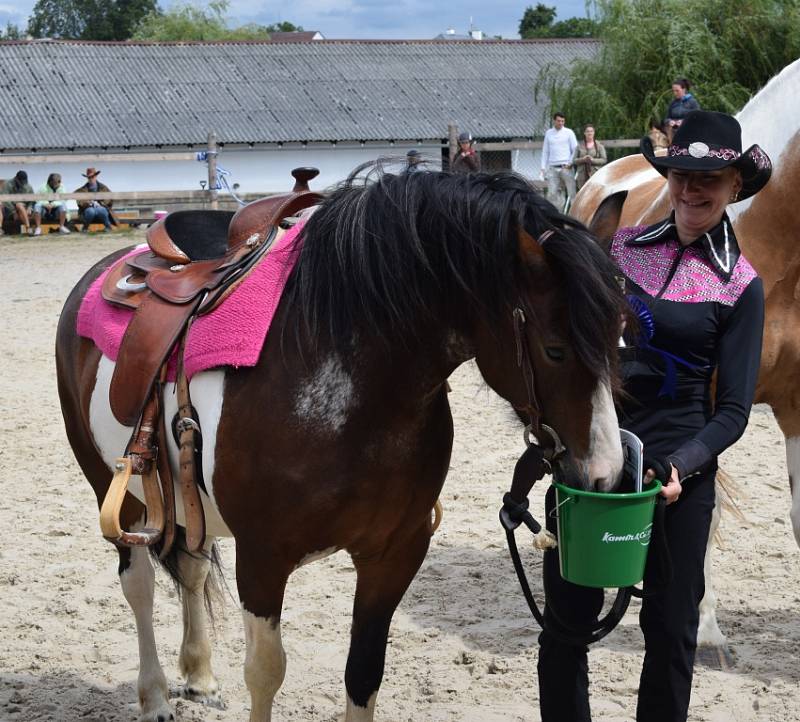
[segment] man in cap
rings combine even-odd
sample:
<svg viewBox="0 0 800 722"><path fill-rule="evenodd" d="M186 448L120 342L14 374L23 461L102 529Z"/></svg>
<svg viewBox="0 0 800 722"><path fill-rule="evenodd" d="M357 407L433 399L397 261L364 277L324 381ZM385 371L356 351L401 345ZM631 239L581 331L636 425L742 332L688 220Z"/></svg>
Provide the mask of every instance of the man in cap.
<svg viewBox="0 0 800 722"><path fill-rule="evenodd" d="M32 204L21 202L4 202L2 208L3 216L13 218L30 230L30 221L29 217ZM33 189L29 183L27 173L23 170L19 170L14 177L4 183L2 191L5 194L16 194L33 193ZM0 234L2 234L2 220L0 217Z"/></svg>
<svg viewBox="0 0 800 722"><path fill-rule="evenodd" d="M87 231L92 223L102 223L106 232L111 231L111 226L117 224L111 209L113 204L112 200L93 200L91 201L79 201L78 205L80 218L83 224L83 231ZM110 192L109 188L96 179L100 172L91 166L83 175L88 181L74 192L88 192L92 193L105 192Z"/></svg>
<svg viewBox="0 0 800 722"><path fill-rule="evenodd" d="M480 171L480 159L473 146L474 141L470 133L464 132L458 136L459 149L454 158L452 165L452 171L456 173L467 173Z"/></svg>
<svg viewBox="0 0 800 722"><path fill-rule="evenodd" d="M422 162L422 156L418 149L410 149L406 155L406 163L405 172L410 173L419 172L423 170L421 166Z"/></svg>

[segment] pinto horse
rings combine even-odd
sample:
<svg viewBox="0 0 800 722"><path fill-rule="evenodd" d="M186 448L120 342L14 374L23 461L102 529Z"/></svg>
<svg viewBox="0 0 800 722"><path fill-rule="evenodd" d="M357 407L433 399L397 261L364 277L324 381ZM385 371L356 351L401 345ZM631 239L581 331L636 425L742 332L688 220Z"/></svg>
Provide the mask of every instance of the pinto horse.
<svg viewBox="0 0 800 722"><path fill-rule="evenodd" d="M357 574L350 647L345 676L348 721L371 720L383 671L387 637L393 613L425 557L431 537L431 512L447 474L453 435L446 380L456 367L473 358L489 386L521 413L537 398L536 414L557 432L568 451L554 466L566 483L583 488L614 489L621 473L622 453L612 397L616 376L614 356L623 302L611 263L587 232L554 210L523 179L510 175L384 174L368 182L349 181L323 201L298 236L296 263L256 366L198 372L191 380L191 393L203 431L202 465L209 551L216 535L235 537L236 579L243 610L246 645L244 677L251 696L251 722L270 720L272 702L286 671L279 622L287 578L302 564L343 548L351 555ZM114 364L91 341L76 334L76 314L87 288L120 253L98 262L71 292L60 320L57 339L58 386L69 442L100 503L111 481L114 460L132 433L110 414L108 394ZM136 619L140 654L138 686L142 721L173 719L166 679L157 657L152 621L154 571L144 548L118 548L121 586ZM171 555L183 592L184 638L179 659L187 697L208 701L217 698L202 598L210 560L176 548ZM129 494L122 509L122 525L143 521L143 504ZM175 410L169 387L165 397L167 419ZM516 336L514 321L521 311L527 321ZM533 395L526 389L525 371L533 371ZM530 369L521 368L520 356L530 357ZM170 459L175 466L178 449L170 446Z"/></svg>
<svg viewBox="0 0 800 722"><path fill-rule="evenodd" d="M755 398L756 403L769 403L786 440L786 451L792 502L791 517L795 538L800 545L800 386L797 382L800 365L800 248L796 240L800 223L800 207L795 196L800 183L800 61L795 61L784 69L753 97L737 116L742 128L743 148L758 142L772 159L774 166L772 178L765 188L755 196L728 208L742 251L763 279L766 311L762 358ZM570 213L590 227L601 240L608 240L618 227L651 224L667 216L671 210L665 179L639 154L613 162L595 174L576 197ZM715 600L711 586L709 558L706 554L706 597L701 605L701 621L698 642L723 647L726 641L716 624ZM720 516L717 508L712 533Z"/></svg>

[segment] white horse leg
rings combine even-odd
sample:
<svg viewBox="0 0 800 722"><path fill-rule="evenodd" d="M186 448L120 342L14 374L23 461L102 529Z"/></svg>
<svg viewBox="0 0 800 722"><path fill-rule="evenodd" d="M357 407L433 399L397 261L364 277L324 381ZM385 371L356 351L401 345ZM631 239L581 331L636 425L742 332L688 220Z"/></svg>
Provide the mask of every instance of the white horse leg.
<svg viewBox="0 0 800 722"><path fill-rule="evenodd" d="M800 436L786 437L786 446L787 466L789 474L792 502L790 516L796 541L800 546Z"/></svg>
<svg viewBox="0 0 800 722"><path fill-rule="evenodd" d="M286 668L286 656L281 642L280 621L277 617L266 618L258 617L243 608L243 614L246 644L246 654L244 674L246 684L251 696L250 722L270 722L273 700L284 679Z"/></svg>
<svg viewBox="0 0 800 722"><path fill-rule="evenodd" d="M139 651L139 671L137 687L141 711L140 722L167 722L175 719L173 710L169 703L167 681L157 655L152 618L153 612L154 582L155 573L146 548L134 547L130 549L130 565L119 574L123 593L134 614L137 631Z"/></svg>
<svg viewBox="0 0 800 722"><path fill-rule="evenodd" d="M347 699L346 712L345 718L346 722L373 722L375 706L377 698L377 691L370 696L366 707L362 707L353 702L348 695Z"/></svg>
<svg viewBox="0 0 800 722"><path fill-rule="evenodd" d="M716 609L717 599L713 586L711 557L714 544L714 536L720 523L721 513L721 501L718 493L712 516L704 565L705 587L705 594L699 605L700 618L697 636L698 646L704 646L724 647L728 641L719 628L716 616Z"/></svg>
<svg viewBox="0 0 800 722"><path fill-rule="evenodd" d="M179 659L179 668L186 681L181 693L184 698L212 706L222 708L223 703L219 693L219 686L211 668L211 646L208 633L207 616L204 600L204 588L210 568L210 559L200 554L191 554L182 549L178 554L178 571L183 587L182 599L183 613L183 637ZM208 553L212 548L214 537L208 537L203 548L203 553Z"/></svg>

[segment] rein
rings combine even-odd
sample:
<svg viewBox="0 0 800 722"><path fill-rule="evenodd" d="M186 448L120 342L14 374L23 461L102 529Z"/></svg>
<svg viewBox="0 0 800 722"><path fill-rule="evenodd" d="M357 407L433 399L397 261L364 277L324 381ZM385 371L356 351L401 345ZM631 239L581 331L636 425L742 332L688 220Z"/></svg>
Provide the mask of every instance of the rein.
<svg viewBox="0 0 800 722"><path fill-rule="evenodd" d="M535 372L525 330L527 319L521 305L513 308L512 315L516 347L516 361L526 388L527 404L517 409L526 413L531 422L525 427L524 438L527 447L516 463L510 491L505 494L499 516L501 525L505 528L511 558L524 596L532 614L543 630L562 642L574 646L584 646L602 639L618 625L627 610L632 594L632 587L618 589L615 600L607 615L588 628L574 629L557 620L557 615L550 605L549 610L556 619L555 624L547 623L534 598L516 545L515 531L523 523L534 536L534 546L541 549L554 548L558 542L530 513L528 496L536 481L553 472L553 464L567 452L556 431L542 422L542 413L536 390ZM539 237L538 242L542 246L554 232L547 230ZM551 444L542 447L541 442L543 436L548 436Z"/></svg>

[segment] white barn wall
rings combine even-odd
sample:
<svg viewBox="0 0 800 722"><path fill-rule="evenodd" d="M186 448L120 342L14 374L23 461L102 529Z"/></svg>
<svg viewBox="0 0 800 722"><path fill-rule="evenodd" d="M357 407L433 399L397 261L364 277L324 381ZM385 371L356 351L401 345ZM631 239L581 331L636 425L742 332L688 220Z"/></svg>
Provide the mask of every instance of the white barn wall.
<svg viewBox="0 0 800 722"><path fill-rule="evenodd" d="M512 170L532 180L540 180L540 175L542 154L542 150L511 150Z"/></svg>
<svg viewBox="0 0 800 722"><path fill-rule="evenodd" d="M220 149L217 165L231 173L227 178L230 185L239 184L238 191L242 193L265 193L285 192L291 189L293 182L290 171L300 166L312 166L320 169L320 174L311 184L312 189L321 190L342 181L357 165L383 157L397 158L400 167L405 161L405 155L409 147L383 145L347 147L324 144L316 145L310 144L305 148ZM104 163L100 155L97 160L90 164L101 170L100 180L113 191L201 190L200 181L207 181L207 168L205 162L193 161L117 161ZM48 164L36 163L13 165L4 163L0 171L0 175L10 178L20 167L26 170L34 190L38 190L51 172L60 172L66 190L72 191L85 183L84 173L88 164L63 161ZM438 144L429 146L415 146L430 163L431 168L441 169L441 148Z"/></svg>

